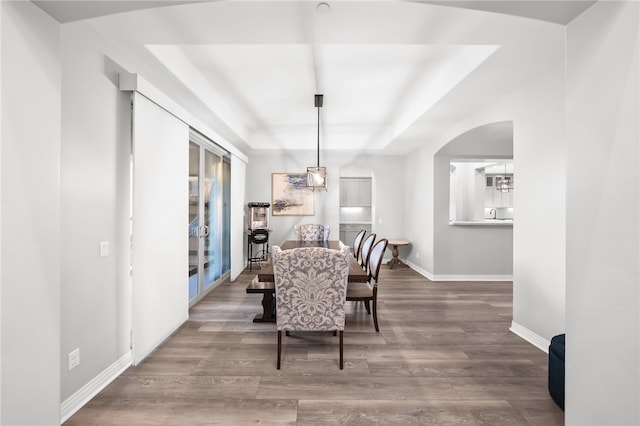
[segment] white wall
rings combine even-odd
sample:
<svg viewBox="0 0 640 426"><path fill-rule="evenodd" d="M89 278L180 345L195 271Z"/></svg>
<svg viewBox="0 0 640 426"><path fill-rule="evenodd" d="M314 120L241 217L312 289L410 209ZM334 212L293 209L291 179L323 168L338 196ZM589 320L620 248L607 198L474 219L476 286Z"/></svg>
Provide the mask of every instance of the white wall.
<svg viewBox="0 0 640 426"><path fill-rule="evenodd" d="M403 175L405 191L404 217L405 229L411 229L412 245L409 260L413 268L419 271L424 275L433 277L434 269L434 183L434 163L435 149L427 147L407 156Z"/></svg>
<svg viewBox="0 0 640 426"><path fill-rule="evenodd" d="M514 227L514 295L513 328L545 350L549 339L565 330L565 252L566 217L565 200L566 146L564 122L564 44L560 42L556 53L559 57L556 67L525 88L520 94L520 107L514 121L514 167L517 171L517 195L514 199L515 222Z"/></svg>
<svg viewBox="0 0 640 426"><path fill-rule="evenodd" d="M130 92L118 91L120 73L135 72L140 64L120 49L107 42L86 22L73 22L62 26L63 76L62 163L64 235L62 245L63 291L62 344L60 361L63 417L70 415L129 364L131 357L129 349L132 306L129 270L130 258L130 137L131 131ZM208 131L182 107L161 93L162 85L154 87L145 82L145 90L150 90L186 118L193 119L198 130L210 136ZM75 348L81 349L81 365L69 372L66 367L66 355ZM232 259L243 255L234 247L243 248L241 229L232 230ZM110 241L111 255L102 259L97 256L99 241ZM243 200L232 196L232 204ZM233 171L232 178L244 177ZM237 182L232 182L232 187L237 187Z"/></svg>
<svg viewBox="0 0 640 426"><path fill-rule="evenodd" d="M567 132L568 142L567 221L566 425L640 425L640 242L639 146L640 88L639 44L640 4L634 1L624 2L599 2L571 23L567 29Z"/></svg>
<svg viewBox="0 0 640 426"><path fill-rule="evenodd" d="M63 401L129 351L129 336L131 329L131 286L128 272L129 258L129 202L130 124L131 118L130 95L118 90L118 73L123 69L96 48L101 39L83 25L71 24L62 27L62 112L62 144L61 167L62 197L62 297L61 388ZM77 348L81 350L81 364L69 372L66 364L67 354ZM102 240L110 244L110 256L99 258L99 244Z"/></svg>
<svg viewBox="0 0 640 426"><path fill-rule="evenodd" d="M373 219L372 232L377 233L377 238L395 238L412 239L405 232L402 209L398 207L404 205L404 187L402 183L404 161L402 157L383 157L347 152L321 152L321 165L327 167L328 183L328 192L315 194L315 216L270 216L270 228L273 230L270 237L271 244L280 244L285 240L293 238L293 230L296 223L322 223L329 224L331 228L330 239L339 239L339 180L341 176L341 170L345 169L344 176L372 176L372 185ZM315 151L288 151L284 155L280 152L260 151L250 155L247 171L247 181L246 198L247 202L258 201L266 201L271 203L271 172L306 172L306 167L315 163ZM411 248L402 247L399 255L402 259Z"/></svg>
<svg viewBox="0 0 640 426"><path fill-rule="evenodd" d="M1 333L1 425L59 425L60 377L60 185L59 178L61 93L60 74L60 27L55 21L30 2L2 2L2 36L2 75L1 200L2 211L1 226Z"/></svg>
<svg viewBox="0 0 640 426"><path fill-rule="evenodd" d="M564 331L565 275L565 191L564 182L566 145L564 139L564 32L559 25L556 32L546 34L550 41L545 59L549 65L538 78L521 86L491 105L487 105L466 119L455 123L438 139L424 142L425 147L410 156L405 170L406 200L406 227L420 232L410 258L411 263L426 274L437 272L438 253L434 251L434 242L438 237L435 233L433 223L438 219L430 216L431 205L442 201L437 198L434 178L435 168L434 159L439 148L469 130L488 123L514 121L514 167L517 171L518 195L514 201L516 220L513 226L514 330L540 346L544 346L552 336ZM416 179L422 183L419 187L410 187ZM448 212L448 203L444 202L445 219ZM448 194L448 184L445 184L444 191ZM448 167L444 171L448 177Z"/></svg>

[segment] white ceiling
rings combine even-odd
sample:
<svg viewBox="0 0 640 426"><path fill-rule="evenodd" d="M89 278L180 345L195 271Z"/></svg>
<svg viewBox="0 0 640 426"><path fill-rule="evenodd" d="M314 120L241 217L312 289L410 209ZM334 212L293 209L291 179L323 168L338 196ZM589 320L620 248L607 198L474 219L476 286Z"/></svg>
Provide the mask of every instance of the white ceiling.
<svg viewBox="0 0 640 426"><path fill-rule="evenodd" d="M40 1L35 3L62 23L90 19L85 22L137 61L120 65L139 73L188 107L225 138L244 149L315 149L317 118L313 94L324 93L324 105L321 109L321 149L375 150L400 155L417 147L446 124L526 82L544 70L550 59L547 51L563 32L562 26L590 6L594 1L421 1L329 1L330 10L320 14L317 1L260 1L189 2L159 1Z"/></svg>

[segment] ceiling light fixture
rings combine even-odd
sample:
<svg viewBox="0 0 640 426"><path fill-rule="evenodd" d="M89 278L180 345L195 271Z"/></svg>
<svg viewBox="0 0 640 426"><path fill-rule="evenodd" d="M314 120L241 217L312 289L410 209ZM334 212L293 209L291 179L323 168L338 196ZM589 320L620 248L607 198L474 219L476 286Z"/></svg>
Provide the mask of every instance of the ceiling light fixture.
<svg viewBox="0 0 640 426"><path fill-rule="evenodd" d="M320 156L320 109L323 105L323 94L316 94L314 97L314 102L317 109L317 167L307 167L307 187L314 191L327 191L326 167L320 167L319 154Z"/></svg>
<svg viewBox="0 0 640 426"><path fill-rule="evenodd" d="M320 14L327 14L330 12L331 8L331 6L326 2L319 2L316 7L316 11Z"/></svg>
<svg viewBox="0 0 640 426"><path fill-rule="evenodd" d="M507 166L505 162L505 172L503 178L499 178L497 179L496 188L497 191L505 193L513 190L513 183L511 177L506 176L506 172Z"/></svg>

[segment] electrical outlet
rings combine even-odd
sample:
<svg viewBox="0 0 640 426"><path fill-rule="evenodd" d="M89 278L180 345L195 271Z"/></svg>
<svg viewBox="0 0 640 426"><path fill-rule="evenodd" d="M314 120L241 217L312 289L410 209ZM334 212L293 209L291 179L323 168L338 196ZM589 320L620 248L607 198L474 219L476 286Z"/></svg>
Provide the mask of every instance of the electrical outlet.
<svg viewBox="0 0 640 426"><path fill-rule="evenodd" d="M68 354L68 369L69 371L76 367L80 364L80 354L79 347Z"/></svg>

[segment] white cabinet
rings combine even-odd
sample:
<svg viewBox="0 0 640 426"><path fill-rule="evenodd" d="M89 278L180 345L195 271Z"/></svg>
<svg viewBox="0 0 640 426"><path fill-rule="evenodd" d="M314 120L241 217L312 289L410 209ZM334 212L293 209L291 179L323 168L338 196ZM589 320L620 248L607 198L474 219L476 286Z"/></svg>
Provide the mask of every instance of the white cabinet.
<svg viewBox="0 0 640 426"><path fill-rule="evenodd" d="M359 186L358 180L354 179L350 179L340 178L340 207L350 207L355 206L358 200Z"/></svg>
<svg viewBox="0 0 640 426"><path fill-rule="evenodd" d="M485 197L484 206L487 208L493 208L494 206L494 202L493 197L495 192L497 192L494 187L486 187L485 190Z"/></svg>
<svg viewBox="0 0 640 426"><path fill-rule="evenodd" d="M340 207L370 207L372 203L371 201L372 195L372 187L370 178L340 178Z"/></svg>
<svg viewBox="0 0 640 426"><path fill-rule="evenodd" d="M360 206L372 206L372 182L370 178L365 179L361 179L359 183L359 189L358 200Z"/></svg>
<svg viewBox="0 0 640 426"><path fill-rule="evenodd" d="M495 191L499 194L500 198L500 207L513 207L512 203L513 193L512 191L506 192L501 192Z"/></svg>
<svg viewBox="0 0 640 426"><path fill-rule="evenodd" d="M485 207L488 208L513 207L513 192L502 192L498 191L493 187L485 188Z"/></svg>
<svg viewBox="0 0 640 426"><path fill-rule="evenodd" d="M352 247L356 236L362 229L366 229L366 235L371 234L371 224L340 224L340 239L344 244Z"/></svg>
<svg viewBox="0 0 640 426"><path fill-rule="evenodd" d="M371 178L340 178L340 228L339 232L340 240L345 244L349 246L353 246L353 241L360 230L365 229L369 234L371 231L372 182Z"/></svg>

